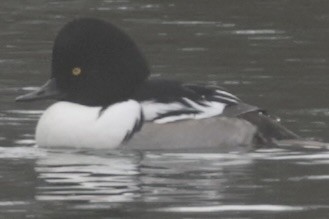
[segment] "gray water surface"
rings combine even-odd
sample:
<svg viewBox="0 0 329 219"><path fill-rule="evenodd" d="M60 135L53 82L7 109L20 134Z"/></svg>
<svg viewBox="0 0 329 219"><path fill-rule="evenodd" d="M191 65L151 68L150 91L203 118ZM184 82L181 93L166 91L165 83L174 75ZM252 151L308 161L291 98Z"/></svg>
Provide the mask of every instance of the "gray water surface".
<svg viewBox="0 0 329 219"><path fill-rule="evenodd" d="M12 0L2 4L0 8L0 45L1 49L0 64L0 218L306 218L329 218L329 151L260 150L249 154L176 153L172 151L137 152L133 151L72 150L48 150L34 147L34 130L39 116L52 102L15 103L13 98L41 85L49 78L52 43L59 29L67 22L77 17L97 17L110 21L124 29L138 44L149 61L153 77L174 79L192 82L205 82L225 87L245 101L266 109L271 113L281 118L283 124L302 136L328 141L329 107L327 99L329 78L329 42L329 3L325 0L272 0L239 0L235 1L191 0L162 1L158 0L108 0L26 1Z"/></svg>

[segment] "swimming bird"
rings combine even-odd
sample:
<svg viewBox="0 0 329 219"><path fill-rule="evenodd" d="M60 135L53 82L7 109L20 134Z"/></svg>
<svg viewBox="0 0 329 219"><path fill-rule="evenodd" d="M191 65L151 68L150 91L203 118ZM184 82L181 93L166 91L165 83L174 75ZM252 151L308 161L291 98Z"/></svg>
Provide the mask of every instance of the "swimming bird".
<svg viewBox="0 0 329 219"><path fill-rule="evenodd" d="M256 148L274 146L278 140L287 139L299 139L299 136L283 126L274 118L261 108L245 103L233 94L220 87L207 85L182 83L177 81L156 79L149 79L150 72L147 61L133 40L123 31L114 25L106 21L94 18L79 18L68 23L59 31L53 46L51 72L50 79L39 89L27 94L17 97L15 101L30 101L51 98L58 100L46 110L39 120L36 129L36 144L45 147L85 147L147 149L215 149L229 151L242 148L249 150Z"/></svg>

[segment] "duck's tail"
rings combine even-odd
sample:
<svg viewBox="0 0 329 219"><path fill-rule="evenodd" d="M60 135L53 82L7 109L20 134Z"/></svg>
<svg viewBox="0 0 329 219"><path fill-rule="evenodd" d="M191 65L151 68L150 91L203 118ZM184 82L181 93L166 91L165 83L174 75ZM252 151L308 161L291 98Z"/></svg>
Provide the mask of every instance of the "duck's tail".
<svg viewBox="0 0 329 219"><path fill-rule="evenodd" d="M306 139L299 136L295 133L285 127L276 119L269 115L265 112L261 110L255 110L257 111L247 112L238 116L248 121L257 127L257 131L254 137L254 145L256 149L261 148L267 148L272 147L286 149L290 150L311 151L329 151L329 143L327 143L310 139Z"/></svg>
<svg viewBox="0 0 329 219"><path fill-rule="evenodd" d="M301 137L296 134L282 125L277 119L269 115L264 111L260 110L256 110L239 115L239 117L246 120L257 127L257 133L254 139L254 142L257 148L264 147L269 147L278 146L278 142L282 140L294 139L295 140L301 140Z"/></svg>

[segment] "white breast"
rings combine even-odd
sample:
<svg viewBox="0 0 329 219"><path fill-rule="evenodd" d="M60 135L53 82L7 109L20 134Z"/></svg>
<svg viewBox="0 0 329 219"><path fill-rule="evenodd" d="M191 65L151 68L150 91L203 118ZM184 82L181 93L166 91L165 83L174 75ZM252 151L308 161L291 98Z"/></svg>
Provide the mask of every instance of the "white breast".
<svg viewBox="0 0 329 219"><path fill-rule="evenodd" d="M118 147L123 141L128 134L132 132L137 122L141 120L142 110L140 104L132 100L127 101L114 104L101 111L101 107L90 107L78 104L67 102L59 102L54 104L45 111L38 123L36 131L36 139L37 145L47 147L81 147L114 148Z"/></svg>

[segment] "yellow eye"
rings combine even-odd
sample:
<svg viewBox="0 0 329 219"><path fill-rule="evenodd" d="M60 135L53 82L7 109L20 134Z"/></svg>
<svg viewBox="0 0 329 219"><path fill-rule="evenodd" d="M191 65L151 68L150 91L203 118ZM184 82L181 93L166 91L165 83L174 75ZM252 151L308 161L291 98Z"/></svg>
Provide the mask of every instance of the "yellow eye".
<svg viewBox="0 0 329 219"><path fill-rule="evenodd" d="M79 76L82 72L81 68L79 67L74 67L72 70L72 74L75 76Z"/></svg>

